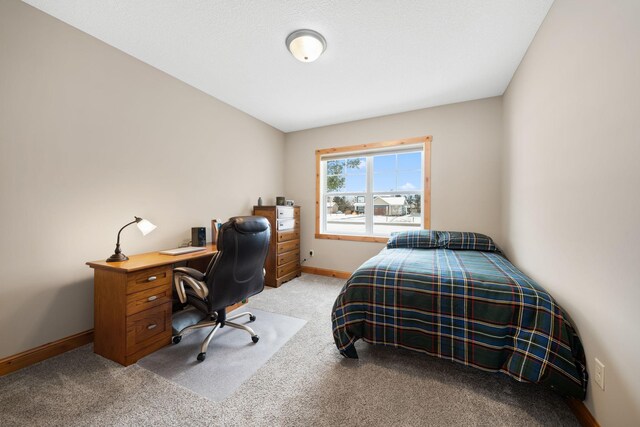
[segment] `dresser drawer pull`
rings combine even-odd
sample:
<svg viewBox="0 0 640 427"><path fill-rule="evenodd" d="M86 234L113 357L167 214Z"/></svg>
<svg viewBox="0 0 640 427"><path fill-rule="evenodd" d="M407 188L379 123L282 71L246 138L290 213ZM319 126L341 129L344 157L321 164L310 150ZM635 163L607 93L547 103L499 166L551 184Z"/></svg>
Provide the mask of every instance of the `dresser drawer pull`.
<svg viewBox="0 0 640 427"><path fill-rule="evenodd" d="M155 276L151 276L149 277L148 277L147 281L149 282L157 280L157 277Z"/></svg>
<svg viewBox="0 0 640 427"><path fill-rule="evenodd" d="M151 324L147 326L147 329L151 330L157 327L157 324Z"/></svg>
<svg viewBox="0 0 640 427"><path fill-rule="evenodd" d="M154 295L154 296L147 297L149 298L146 300L150 301L148 302L156 300L157 298L158 297Z"/></svg>

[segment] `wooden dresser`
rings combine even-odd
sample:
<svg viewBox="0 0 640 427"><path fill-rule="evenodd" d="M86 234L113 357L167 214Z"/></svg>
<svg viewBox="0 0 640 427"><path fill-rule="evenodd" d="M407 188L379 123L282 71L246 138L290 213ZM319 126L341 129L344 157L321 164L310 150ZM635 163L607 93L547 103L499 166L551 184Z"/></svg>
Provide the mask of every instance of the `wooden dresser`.
<svg viewBox="0 0 640 427"><path fill-rule="evenodd" d="M300 206L295 206L291 207L287 206L254 206L253 213L254 215L266 217L271 225L271 237L269 253L265 262L265 268L266 272L265 281L265 285L273 287L278 287L283 283L301 275L300 252Z"/></svg>
<svg viewBox="0 0 640 427"><path fill-rule="evenodd" d="M86 262L94 271L94 352L102 356L126 366L170 343L172 334L172 270L175 262L206 263L217 249L210 243L203 251L175 256L163 255L156 252L131 256L128 261L108 263L103 261Z"/></svg>

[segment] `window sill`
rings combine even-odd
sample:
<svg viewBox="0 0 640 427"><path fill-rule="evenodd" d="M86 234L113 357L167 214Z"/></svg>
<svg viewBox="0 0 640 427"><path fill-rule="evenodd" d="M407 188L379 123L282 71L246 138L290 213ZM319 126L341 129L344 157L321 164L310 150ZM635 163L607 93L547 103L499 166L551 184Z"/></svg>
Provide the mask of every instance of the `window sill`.
<svg viewBox="0 0 640 427"><path fill-rule="evenodd" d="M331 240L352 241L368 242L383 243L387 243L389 239L388 237L374 236L366 236L348 235L328 234L324 234L316 233L315 236L316 239L327 239Z"/></svg>

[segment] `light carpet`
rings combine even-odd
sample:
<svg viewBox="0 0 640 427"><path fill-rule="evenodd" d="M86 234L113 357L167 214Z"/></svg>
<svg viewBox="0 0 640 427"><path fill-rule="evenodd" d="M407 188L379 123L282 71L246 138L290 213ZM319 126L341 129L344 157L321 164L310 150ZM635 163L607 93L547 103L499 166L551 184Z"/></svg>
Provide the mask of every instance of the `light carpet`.
<svg viewBox="0 0 640 427"><path fill-rule="evenodd" d="M338 353L332 339L330 317L331 307L344 281L312 275L304 275L276 289L270 288L250 300L249 307L307 320L307 324L231 395L222 402L215 402L136 365L125 368L93 354L89 345L0 378L0 425L114 425L329 426L343 425L358 426L579 426L578 422L560 397L543 387L519 383L503 375L488 373L418 353L357 343L360 360L343 359Z"/></svg>
<svg viewBox="0 0 640 427"><path fill-rule="evenodd" d="M250 310L256 317L255 322L250 322L247 316L234 321L249 326L259 335L259 343L253 343L250 336L247 332L229 327L222 328L217 331L208 347L206 358L203 362L197 362L196 357L200 351L200 345L212 328L199 329L186 333L179 344L167 346L138 361L139 365L173 382L183 386L211 400L221 402L234 392L243 382L249 378L294 335L305 325L305 320L259 310L254 308ZM244 306L236 311L229 313L228 317L248 310Z"/></svg>

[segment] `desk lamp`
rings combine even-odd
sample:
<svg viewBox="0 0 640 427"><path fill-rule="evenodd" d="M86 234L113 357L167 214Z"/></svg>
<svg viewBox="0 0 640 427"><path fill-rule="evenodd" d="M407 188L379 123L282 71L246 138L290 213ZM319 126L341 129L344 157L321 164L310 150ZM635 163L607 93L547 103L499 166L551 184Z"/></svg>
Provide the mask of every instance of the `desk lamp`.
<svg viewBox="0 0 640 427"><path fill-rule="evenodd" d="M126 255L123 254L120 249L120 234L124 228L130 225L135 223L144 236L152 231L157 227L147 220L136 216L134 216L135 220L124 225L119 231L117 237L117 242L114 254L109 257L105 262L116 262L125 261L129 259Z"/></svg>

